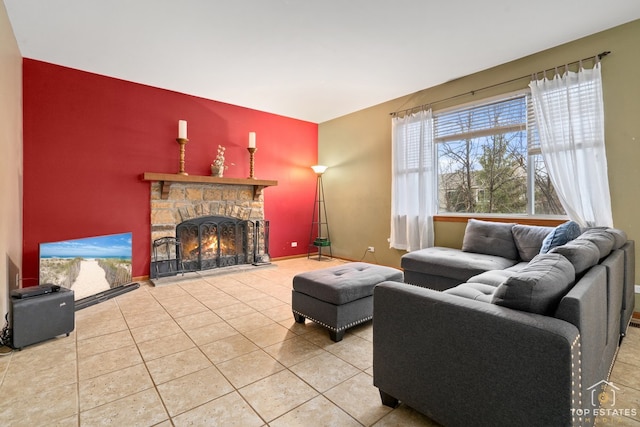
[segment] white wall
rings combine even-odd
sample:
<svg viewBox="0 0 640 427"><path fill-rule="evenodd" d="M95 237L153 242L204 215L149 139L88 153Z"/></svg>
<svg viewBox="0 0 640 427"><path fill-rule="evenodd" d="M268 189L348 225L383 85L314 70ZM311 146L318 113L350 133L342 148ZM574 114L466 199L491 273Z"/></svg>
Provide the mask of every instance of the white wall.
<svg viewBox="0 0 640 427"><path fill-rule="evenodd" d="M15 276L21 267L22 261L22 119L22 59L6 10L4 2L0 2L0 164L0 310L1 315L0 328L4 325L4 316L7 311L8 286L15 286Z"/></svg>

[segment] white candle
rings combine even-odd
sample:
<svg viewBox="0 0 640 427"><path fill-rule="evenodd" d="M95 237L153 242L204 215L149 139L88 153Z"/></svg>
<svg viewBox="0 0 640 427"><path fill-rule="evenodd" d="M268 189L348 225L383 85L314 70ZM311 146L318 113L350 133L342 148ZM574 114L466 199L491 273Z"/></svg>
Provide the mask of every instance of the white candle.
<svg viewBox="0 0 640 427"><path fill-rule="evenodd" d="M256 133L254 132L249 132L249 138L248 147L251 148L256 148Z"/></svg>
<svg viewBox="0 0 640 427"><path fill-rule="evenodd" d="M179 120L178 125L178 138L183 139L187 139L187 122L184 120Z"/></svg>

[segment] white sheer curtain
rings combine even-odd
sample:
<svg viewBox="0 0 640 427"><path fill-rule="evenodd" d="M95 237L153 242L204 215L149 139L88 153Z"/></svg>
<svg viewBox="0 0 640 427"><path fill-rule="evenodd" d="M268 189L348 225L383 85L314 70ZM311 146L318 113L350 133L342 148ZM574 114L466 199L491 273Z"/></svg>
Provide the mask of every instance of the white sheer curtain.
<svg viewBox="0 0 640 427"><path fill-rule="evenodd" d="M432 246L434 242L433 220L437 207L436 164L436 156L433 135L433 119L431 110L392 118L392 194L390 247L410 251Z"/></svg>
<svg viewBox="0 0 640 427"><path fill-rule="evenodd" d="M533 104L543 158L551 180L562 204L569 217L582 226L613 226L607 170L607 163L604 138L604 119L600 62L596 62L594 69L584 69L581 64L578 72L566 71L561 77L557 72L552 79L533 80L530 84Z"/></svg>

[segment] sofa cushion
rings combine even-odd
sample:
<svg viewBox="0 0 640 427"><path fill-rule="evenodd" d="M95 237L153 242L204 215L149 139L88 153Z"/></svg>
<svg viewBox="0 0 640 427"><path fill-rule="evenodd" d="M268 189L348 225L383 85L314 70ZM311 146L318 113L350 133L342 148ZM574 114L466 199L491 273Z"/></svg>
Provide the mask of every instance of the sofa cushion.
<svg viewBox="0 0 640 427"><path fill-rule="evenodd" d="M452 288L448 289L442 292L470 299L481 301L488 303L492 302L492 296L497 288L493 286L480 283L464 283Z"/></svg>
<svg viewBox="0 0 640 427"><path fill-rule="evenodd" d="M518 310L547 315L552 315L559 302L573 284L575 279L575 271L573 265L562 255L555 253L539 254L523 269L509 278L497 288L492 298L492 303Z"/></svg>
<svg viewBox="0 0 640 427"><path fill-rule="evenodd" d="M614 250L620 249L623 245L624 246L628 240L627 234L622 230L613 228L607 228L606 231L611 234L614 238L615 242L613 247L613 251Z"/></svg>
<svg viewBox="0 0 640 427"><path fill-rule="evenodd" d="M544 240L554 229L553 227L535 226L517 224L512 227L513 238L519 254L520 259L524 261L530 261L538 254L539 254Z"/></svg>
<svg viewBox="0 0 640 427"><path fill-rule="evenodd" d="M464 282L469 278L486 271L493 270L502 270L515 264L515 260L510 260L497 256L477 253L463 252L458 249L442 247L432 247L410 252L401 257L401 267L406 271L413 271L431 275L444 277L459 280L456 284Z"/></svg>
<svg viewBox="0 0 640 427"><path fill-rule="evenodd" d="M612 251L615 244L615 237L610 233L606 230L601 228L592 228L587 230L580 235L580 239L587 240L593 242L597 247L599 251L600 259L604 258Z"/></svg>
<svg viewBox="0 0 640 427"><path fill-rule="evenodd" d="M554 247L562 245L578 237L581 232L579 225L573 221L568 221L554 228L552 232L547 235L544 240L540 252L542 254L549 252Z"/></svg>
<svg viewBox="0 0 640 427"><path fill-rule="evenodd" d="M497 287L506 281L510 277L518 273L517 272L509 269L503 270L493 270L482 273L472 277L466 282L471 283L478 283L487 285Z"/></svg>
<svg viewBox="0 0 640 427"><path fill-rule="evenodd" d="M571 241L563 245L554 248L548 253L558 253L562 255L570 261L574 267L576 275L580 275L591 267L597 264L600 258L600 252L596 244L588 240L579 238Z"/></svg>
<svg viewBox="0 0 640 427"><path fill-rule="evenodd" d="M518 259L518 254L511 230L514 224L485 221L470 219L467 224L463 240L462 251L467 252L471 252L497 256L513 260Z"/></svg>

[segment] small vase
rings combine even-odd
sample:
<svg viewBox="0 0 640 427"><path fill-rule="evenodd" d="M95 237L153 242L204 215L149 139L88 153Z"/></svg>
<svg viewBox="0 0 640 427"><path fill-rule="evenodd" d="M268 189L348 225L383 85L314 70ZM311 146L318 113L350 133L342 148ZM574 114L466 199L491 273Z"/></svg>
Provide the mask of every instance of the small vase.
<svg viewBox="0 0 640 427"><path fill-rule="evenodd" d="M223 177L224 169L224 165L223 167L219 167L214 165L211 165L211 175L215 177Z"/></svg>

